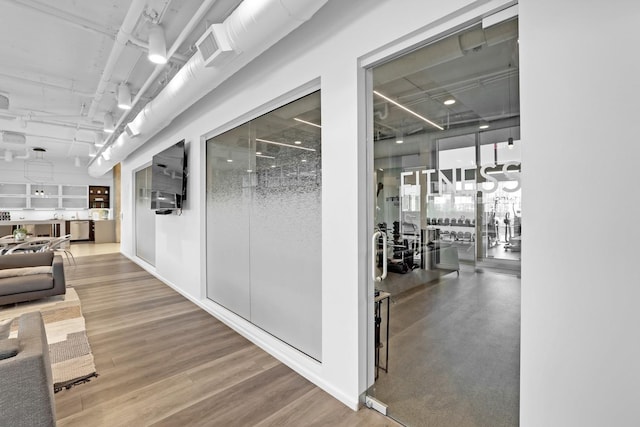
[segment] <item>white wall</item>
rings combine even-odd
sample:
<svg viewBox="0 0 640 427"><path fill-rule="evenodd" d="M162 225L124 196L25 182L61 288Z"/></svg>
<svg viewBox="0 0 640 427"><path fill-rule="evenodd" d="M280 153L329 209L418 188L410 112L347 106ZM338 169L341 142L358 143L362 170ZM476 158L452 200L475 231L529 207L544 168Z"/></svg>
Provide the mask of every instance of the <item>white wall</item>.
<svg viewBox="0 0 640 427"><path fill-rule="evenodd" d="M640 342L638 338L640 291L639 247L640 237L638 192L632 170L637 170L640 157L637 126L640 66L638 55L640 4L632 0L609 2L522 0L520 6L521 115L522 120L523 162L522 180L524 245L522 255L521 426L640 426Z"/></svg>

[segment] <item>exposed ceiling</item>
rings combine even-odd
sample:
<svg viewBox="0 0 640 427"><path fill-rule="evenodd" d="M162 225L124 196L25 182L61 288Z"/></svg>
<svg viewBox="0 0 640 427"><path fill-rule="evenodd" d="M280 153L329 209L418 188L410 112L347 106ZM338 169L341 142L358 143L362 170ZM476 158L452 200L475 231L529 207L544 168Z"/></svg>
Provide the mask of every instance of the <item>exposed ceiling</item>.
<svg viewBox="0 0 640 427"><path fill-rule="evenodd" d="M99 1L61 0L49 3L42 0L0 0L0 141L0 166L8 157L19 158L36 147L46 148L45 159L77 158L83 167L89 163L91 150L110 136L103 132L105 117L110 112L121 127L159 93L189 58L198 52L193 46L210 24L223 22L242 0L177 1L167 0L103 0ZM432 120L446 131L442 131L375 95L375 141L393 144L398 132L409 141L412 136L427 135L454 143L455 136L469 135L469 130L485 122L492 124L492 130L514 126L519 116L517 37L517 21L512 20L484 29L478 25L409 53L374 69L374 90ZM174 54L165 65L155 65L147 59L149 29L154 22L164 27L167 49L177 43ZM118 108L116 99L119 85L125 82L129 87L133 98L139 101L127 112ZM203 8L207 9L190 31L185 30L196 13ZM448 97L456 98L456 104L447 106L442 103ZM119 40L122 47L118 55L110 60ZM319 109L306 119L320 121ZM120 29L129 21L131 29L124 35ZM406 143L400 151L417 152ZM24 134L24 142L14 135L8 132Z"/></svg>
<svg viewBox="0 0 640 427"><path fill-rule="evenodd" d="M183 64L196 52L194 44L210 24L221 22L238 6L241 0L216 0L211 4L165 65L152 64L147 57L149 30L153 23L161 24L165 32L167 51L171 47L197 11L206 2L161 0L102 0L98 1L60 0L49 2L42 0L0 0L0 132L0 165L9 150L11 157L18 158L35 147L46 148L45 159L79 158L82 165L87 166L92 148L106 139L103 126L106 114L112 113L116 124L124 113L132 118L148 102L155 97ZM118 33L129 10L134 4L142 5L132 25L133 30L124 36L124 46L114 60L112 72L104 75L112 51L119 40ZM133 98L139 98L133 109L126 111L118 108L116 99L119 85L124 82L128 84ZM147 81L158 66L162 71L152 80ZM22 143L18 137L7 132L13 132L25 135ZM8 99L8 105L2 105L4 99Z"/></svg>
<svg viewBox="0 0 640 427"><path fill-rule="evenodd" d="M410 142L447 141L447 148L465 147L475 143L475 138L468 139L482 128L482 144L505 141L509 134L505 129L518 127L519 121L519 92L518 21L513 19L485 28L479 24L415 50L373 69L374 99L374 139L381 156L387 156L390 150L381 150L378 146L387 146L396 155L420 154L421 146ZM402 139L409 144L396 145L396 139ZM446 99L456 101L450 105L445 104Z"/></svg>

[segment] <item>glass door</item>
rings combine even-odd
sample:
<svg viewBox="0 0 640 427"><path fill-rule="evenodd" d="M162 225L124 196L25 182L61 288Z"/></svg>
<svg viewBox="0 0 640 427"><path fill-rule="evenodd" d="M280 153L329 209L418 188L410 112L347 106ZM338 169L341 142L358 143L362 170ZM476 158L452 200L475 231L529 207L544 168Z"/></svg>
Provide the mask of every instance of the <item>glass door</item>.
<svg viewBox="0 0 640 427"><path fill-rule="evenodd" d="M479 23L373 68L371 72L371 136L368 148L372 194L369 217L372 225L370 244L372 285L374 294L372 362L375 380L367 395L387 405L389 415L407 425L421 424L460 425L459 420L439 418L437 395L441 391L462 407L467 396L445 388L450 385L441 373L448 368L456 371L456 378L475 378L473 356L466 351L476 344L459 344L466 339L476 340L464 332L477 327L466 325L465 308L460 309L456 304L472 304L482 297L482 280L476 275L479 269L509 269L518 273L520 267L521 213L517 18L485 28ZM512 400L504 404L510 411L503 420L518 412ZM449 326L449 316L461 316L456 329ZM476 312L490 319L495 313L483 307ZM453 357L441 357L437 350L460 352ZM516 276L510 276L508 289L519 287ZM492 386L502 380L497 375L486 382ZM462 296L468 292L479 292L468 301ZM389 336L388 330L396 331L397 337ZM424 323L434 312L433 321Z"/></svg>
<svg viewBox="0 0 640 427"><path fill-rule="evenodd" d="M151 208L151 165L145 168L135 172L135 221L136 225L135 230L135 244L136 256L142 259L151 265L155 266L155 249L156 239L155 224L156 222L155 213Z"/></svg>

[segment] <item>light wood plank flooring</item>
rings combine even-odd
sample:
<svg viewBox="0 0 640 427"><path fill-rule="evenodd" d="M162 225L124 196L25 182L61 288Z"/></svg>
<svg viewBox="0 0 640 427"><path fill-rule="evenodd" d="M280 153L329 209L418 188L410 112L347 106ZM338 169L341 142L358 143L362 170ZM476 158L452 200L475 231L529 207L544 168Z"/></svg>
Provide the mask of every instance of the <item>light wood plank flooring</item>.
<svg viewBox="0 0 640 427"><path fill-rule="evenodd" d="M55 394L58 426L309 426L390 426L399 424L369 409L354 412L272 357L118 253L78 257L76 266L65 264L68 283L76 289L80 298L99 378Z"/></svg>

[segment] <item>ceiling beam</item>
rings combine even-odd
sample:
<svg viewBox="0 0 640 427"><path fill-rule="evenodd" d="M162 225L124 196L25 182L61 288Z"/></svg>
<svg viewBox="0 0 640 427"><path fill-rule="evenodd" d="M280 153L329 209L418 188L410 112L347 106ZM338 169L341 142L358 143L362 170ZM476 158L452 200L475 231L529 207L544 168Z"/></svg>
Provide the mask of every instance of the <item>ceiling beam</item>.
<svg viewBox="0 0 640 427"><path fill-rule="evenodd" d="M34 0L8 0L17 5L38 12L49 17L57 18L77 28L91 32L114 39L116 34L114 30L103 26L87 19L39 2Z"/></svg>
<svg viewBox="0 0 640 427"><path fill-rule="evenodd" d="M4 78L20 82L25 84L39 87L49 89L57 90L62 91L80 96L87 97L92 97L93 93L86 92L77 90L72 88L57 84L41 81L30 79L23 76L17 76L0 71L0 78ZM73 82L70 83L73 85Z"/></svg>

